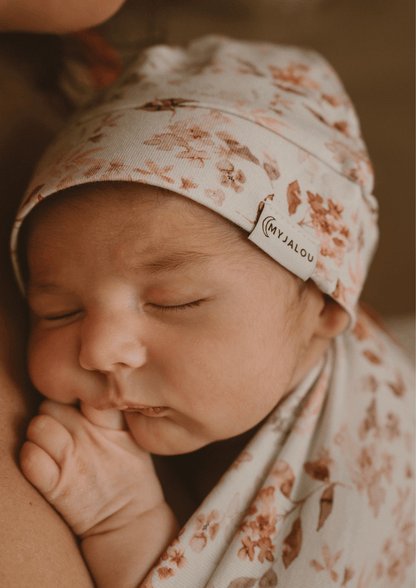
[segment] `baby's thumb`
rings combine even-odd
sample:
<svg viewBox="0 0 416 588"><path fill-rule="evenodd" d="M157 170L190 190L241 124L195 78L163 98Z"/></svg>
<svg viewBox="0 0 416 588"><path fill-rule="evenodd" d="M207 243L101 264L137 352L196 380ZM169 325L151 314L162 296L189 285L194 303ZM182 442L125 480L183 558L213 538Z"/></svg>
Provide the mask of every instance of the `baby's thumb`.
<svg viewBox="0 0 416 588"><path fill-rule="evenodd" d="M123 412L116 409L98 410L80 400L80 410L84 417L93 424L101 427L116 430L126 430L127 428L124 417Z"/></svg>

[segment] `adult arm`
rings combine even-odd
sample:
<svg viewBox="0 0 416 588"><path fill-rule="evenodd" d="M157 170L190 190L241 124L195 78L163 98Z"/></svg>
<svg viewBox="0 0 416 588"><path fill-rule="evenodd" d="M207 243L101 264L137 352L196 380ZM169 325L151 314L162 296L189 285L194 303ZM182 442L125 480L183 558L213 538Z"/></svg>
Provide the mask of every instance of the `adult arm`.
<svg viewBox="0 0 416 588"><path fill-rule="evenodd" d="M0 585L5 588L92 588L93 584L73 534L57 513L22 475L18 463L18 454L24 439L28 422L37 412L38 401L25 375L25 328L23 322L24 306L13 279L9 259L9 236L13 217L38 155L61 124L59 117L51 112L47 102L11 64L0 57L2 79L0 83L0 335Z"/></svg>
<svg viewBox="0 0 416 588"><path fill-rule="evenodd" d="M4 308L0 308L0 321L1 329L0 352L0 461L0 584L5 588L57 588L93 588L93 583L81 555L75 538L63 520L23 476L17 464L16 453L32 407L26 398L30 386L25 389L13 372L18 357L21 353L21 346L10 348L12 321L5 315Z"/></svg>

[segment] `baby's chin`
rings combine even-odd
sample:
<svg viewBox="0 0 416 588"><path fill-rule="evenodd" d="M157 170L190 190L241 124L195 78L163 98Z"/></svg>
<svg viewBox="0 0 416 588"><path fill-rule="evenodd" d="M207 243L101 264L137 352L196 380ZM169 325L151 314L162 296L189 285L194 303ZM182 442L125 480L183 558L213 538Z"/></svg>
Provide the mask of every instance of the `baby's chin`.
<svg viewBox="0 0 416 588"><path fill-rule="evenodd" d="M125 420L128 428L133 437L139 446L150 453L157 455L176 455L189 453L197 450L217 440L215 439L207 439L188 431L188 430L174 421L168 416L164 416L159 418L149 417L139 413L124 413Z"/></svg>

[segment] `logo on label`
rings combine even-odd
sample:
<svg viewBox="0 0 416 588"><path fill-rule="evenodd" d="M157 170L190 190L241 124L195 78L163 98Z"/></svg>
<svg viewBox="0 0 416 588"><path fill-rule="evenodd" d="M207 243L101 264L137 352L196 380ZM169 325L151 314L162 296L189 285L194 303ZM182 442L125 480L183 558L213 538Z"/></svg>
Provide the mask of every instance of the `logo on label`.
<svg viewBox="0 0 416 588"><path fill-rule="evenodd" d="M268 216L263 219L262 226L262 228L263 232L266 237L269 237L269 233L275 234L277 229L277 227L272 223L277 221L276 220L273 216Z"/></svg>
<svg viewBox="0 0 416 588"><path fill-rule="evenodd" d="M268 216L263 219L262 224L262 230L265 237L270 238L270 235L276 236L281 242L289 247L295 252L299 254L303 258L307 258L308 262L312 263L314 259L314 255L312 255L306 250L304 248L298 249L298 243L293 241L293 239L289 240L289 236L282 230L280 230L276 223L277 223L276 218L272 216Z"/></svg>

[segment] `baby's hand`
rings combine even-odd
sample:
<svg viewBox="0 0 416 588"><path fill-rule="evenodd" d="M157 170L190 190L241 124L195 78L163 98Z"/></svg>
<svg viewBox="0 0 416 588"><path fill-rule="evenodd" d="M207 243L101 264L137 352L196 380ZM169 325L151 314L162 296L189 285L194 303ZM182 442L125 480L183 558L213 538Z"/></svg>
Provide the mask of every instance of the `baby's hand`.
<svg viewBox="0 0 416 588"><path fill-rule="evenodd" d="M122 430L124 422L122 413L113 410L100 412L83 405L82 410L85 416L73 406L61 404L47 399L42 404L38 415L29 424L27 435L28 441L23 445L20 456L22 471L27 478L61 514L75 533L83 539L92 535L115 530L141 515L164 503L163 493L149 454L138 446L128 431Z"/></svg>

